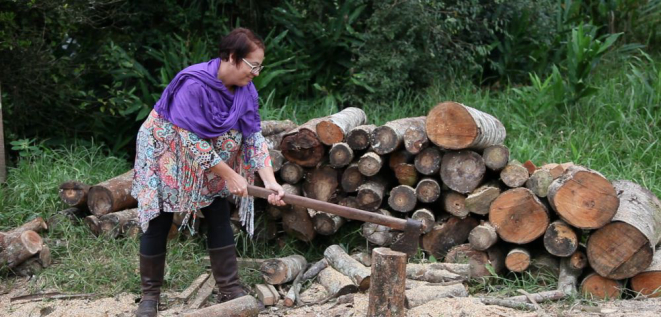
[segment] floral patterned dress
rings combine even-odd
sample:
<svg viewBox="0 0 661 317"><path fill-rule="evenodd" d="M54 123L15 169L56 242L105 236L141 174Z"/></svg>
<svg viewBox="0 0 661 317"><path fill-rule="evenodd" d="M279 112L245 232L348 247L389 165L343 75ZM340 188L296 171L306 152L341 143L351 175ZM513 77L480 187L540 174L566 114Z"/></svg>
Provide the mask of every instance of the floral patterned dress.
<svg viewBox="0 0 661 317"><path fill-rule="evenodd" d="M211 204L216 197L228 197L230 193L223 179L212 172L209 168L223 161L241 175L245 177L249 184L254 184L254 173L265 166L272 166L265 139L260 132L254 133L245 138L238 130L231 130L220 136L212 139L201 139L194 133L178 127L159 116L157 112L153 110L139 130L137 138L137 152L135 160L133 185L131 194L138 200L139 218L142 230L146 232L150 220L156 217L162 212L183 212L187 213L180 230L187 226L192 230L193 226L189 224L189 218L194 222L198 210ZM252 222L254 205L252 197L243 197L241 201L240 212L242 223L247 226L248 232L252 234L253 226Z"/></svg>

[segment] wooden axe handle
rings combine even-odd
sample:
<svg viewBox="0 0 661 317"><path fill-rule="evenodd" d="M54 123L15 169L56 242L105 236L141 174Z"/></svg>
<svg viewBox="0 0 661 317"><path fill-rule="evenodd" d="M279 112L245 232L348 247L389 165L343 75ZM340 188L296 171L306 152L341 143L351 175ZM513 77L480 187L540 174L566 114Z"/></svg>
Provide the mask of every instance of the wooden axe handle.
<svg viewBox="0 0 661 317"><path fill-rule="evenodd" d="M282 199L287 204L309 208L317 211L321 211L333 214L350 219L373 223L386 226L396 230L404 231L406 226L406 221L407 220L383 215L358 209L334 204L296 195L289 194L285 194ZM248 185L248 195L265 199L271 194L276 193L271 190L259 187Z"/></svg>

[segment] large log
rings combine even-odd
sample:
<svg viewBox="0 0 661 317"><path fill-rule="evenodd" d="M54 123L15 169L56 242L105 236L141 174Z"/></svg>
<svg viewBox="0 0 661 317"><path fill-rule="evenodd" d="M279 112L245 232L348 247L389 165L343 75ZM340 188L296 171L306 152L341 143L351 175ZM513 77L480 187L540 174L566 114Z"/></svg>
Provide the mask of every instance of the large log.
<svg viewBox="0 0 661 317"><path fill-rule="evenodd" d="M334 196L339 184L338 179L339 179L337 170L327 165L320 165L311 171L306 175L303 190L306 197L327 202Z"/></svg>
<svg viewBox="0 0 661 317"><path fill-rule="evenodd" d="M43 246L43 240L37 233L31 230L24 231L19 231L11 233L0 233L0 267L12 268L18 265L42 250Z"/></svg>
<svg viewBox="0 0 661 317"><path fill-rule="evenodd" d="M291 184L297 184L301 180L302 180L304 176L304 172L303 168L299 165L295 163L288 161L284 163L279 172L281 177L284 182Z"/></svg>
<svg viewBox="0 0 661 317"><path fill-rule="evenodd" d="M38 233L49 228L47 224L42 217L36 217L33 219L25 223L19 227L13 229L7 232L8 233L19 233L31 230Z"/></svg>
<svg viewBox="0 0 661 317"><path fill-rule="evenodd" d="M407 128L413 125L424 125L425 117L404 118L388 122L382 126L378 127L371 132L370 140L373 150L378 154L382 155L394 152L402 146L404 133L405 133Z"/></svg>
<svg viewBox="0 0 661 317"><path fill-rule="evenodd" d="M320 141L324 144L329 146L344 141L347 134L355 127L365 124L367 120L367 117L365 113L362 109L353 107L348 107L339 112L334 114L316 124L316 131Z"/></svg>
<svg viewBox="0 0 661 317"><path fill-rule="evenodd" d="M261 132L263 136L269 136L275 134L280 134L278 133L286 132L295 128L296 128L296 124L292 121L287 119L288 120L269 120L261 121L260 126L261 124Z"/></svg>
<svg viewBox="0 0 661 317"><path fill-rule="evenodd" d="M138 208L134 208L125 210L104 215L99 217L100 227L101 232L105 234L111 238L117 238L121 235L122 231L122 227L127 221L137 219L138 217Z"/></svg>
<svg viewBox="0 0 661 317"><path fill-rule="evenodd" d="M370 242L379 246L387 246L391 245L394 239L394 234L390 227L385 226L373 223L364 222L361 227L362 235ZM389 211L383 209L379 209L374 212L387 216L392 216Z"/></svg>
<svg viewBox="0 0 661 317"><path fill-rule="evenodd" d="M586 297L599 300L610 299L619 299L622 293L623 283L620 281L603 277L595 273L589 273L582 281L580 285L581 293Z"/></svg>
<svg viewBox="0 0 661 317"><path fill-rule="evenodd" d="M373 176L377 174L381 169L383 165L383 159L377 154L373 152L367 152L361 156L358 162L358 168L361 173L366 176Z"/></svg>
<svg viewBox="0 0 661 317"><path fill-rule="evenodd" d="M486 167L494 171L499 171L503 169L508 164L509 160L509 149L504 145L493 145L484 149L482 155L485 162Z"/></svg>
<svg viewBox="0 0 661 317"><path fill-rule="evenodd" d="M359 168L358 163L352 163L346 168L345 168L342 174L341 183L342 190L347 193L351 193L356 192L359 186L363 184L365 180L365 176L360 172Z"/></svg>
<svg viewBox="0 0 661 317"><path fill-rule="evenodd" d="M404 139L404 144L406 151L412 154L417 154L421 151L428 146L429 142L424 124L414 125L408 127L405 132L403 137Z"/></svg>
<svg viewBox="0 0 661 317"><path fill-rule="evenodd" d="M395 175L397 179L399 184L403 185L414 186L418 183L418 174L413 164L403 163L397 165L394 169Z"/></svg>
<svg viewBox="0 0 661 317"><path fill-rule="evenodd" d="M654 253L654 247L661 242L661 202L653 193L639 185L629 181L622 180L613 182L619 201L619 206L612 222L591 234L587 246L587 254L590 265L599 275L616 280L632 277L646 269L651 264Z"/></svg>
<svg viewBox="0 0 661 317"><path fill-rule="evenodd" d="M498 236L496 230L489 222L485 222L472 229L469 235L468 240L472 248L479 251L483 251L488 249L492 247L498 240Z"/></svg>
<svg viewBox="0 0 661 317"><path fill-rule="evenodd" d="M505 260L505 264L508 270L515 272L522 272L528 269L532 261L531 255L530 255L529 251L523 248L515 248L510 250L507 255Z"/></svg>
<svg viewBox="0 0 661 317"><path fill-rule="evenodd" d="M548 190L548 200L551 206L558 214L562 219L572 226L583 229L598 229L610 222L618 209L619 201L617 194L612 184L603 176L597 172L580 166L572 166L559 178L553 181Z"/></svg>
<svg viewBox="0 0 661 317"><path fill-rule="evenodd" d="M465 202L466 196L456 192L452 191L444 191L441 196L441 203L444 211L448 213L457 217L464 218L469 214L469 210L465 206Z"/></svg>
<svg viewBox="0 0 661 317"><path fill-rule="evenodd" d="M442 154L440 150L436 147L428 147L420 152L414 159L414 163L416 170L422 174L427 175L432 175L437 174L440 170L442 158Z"/></svg>
<svg viewBox="0 0 661 317"><path fill-rule="evenodd" d="M491 145L502 144L506 136L506 130L500 121L494 117L488 114L467 106L454 102L444 102L435 106L428 114L426 120L426 130L428 138L436 145L446 149L452 149L457 150L469 148L479 149L483 149Z"/></svg>
<svg viewBox="0 0 661 317"><path fill-rule="evenodd" d="M407 263L407 254L398 252L385 248L375 248L372 253L374 264L371 268L371 286L369 290L367 316L406 316L405 303L405 286Z"/></svg>
<svg viewBox="0 0 661 317"><path fill-rule="evenodd" d="M468 292L466 288L463 284L459 283L457 284L449 285L445 286L441 285L427 286L422 286L405 291L406 297L406 305L408 309L413 308L434 300L444 298L468 297Z"/></svg>
<svg viewBox="0 0 661 317"><path fill-rule="evenodd" d="M351 130L347 136L347 142L353 150L364 150L370 147L370 136L372 132L376 127L376 125L371 124L369 125L363 125L356 127Z"/></svg>
<svg viewBox="0 0 661 317"><path fill-rule="evenodd" d="M476 152L464 150L466 151L449 152L444 155L442 159L440 173L442 181L451 189L460 193L467 194L475 190L482 181L486 170L482 157Z"/></svg>
<svg viewBox="0 0 661 317"><path fill-rule="evenodd" d="M435 179L431 178L424 178L418 182L415 188L416 195L418 200L422 203L432 203L438 200L440 196L441 192L441 187L439 183Z"/></svg>
<svg viewBox="0 0 661 317"><path fill-rule="evenodd" d="M466 198L464 202L466 209L471 212L480 215L484 215L488 214L491 203L500 195L501 191L497 184L498 183L488 183L479 187L469 194Z"/></svg>
<svg viewBox="0 0 661 317"><path fill-rule="evenodd" d="M123 174L93 186L89 189L88 196L88 207L91 212L98 217L116 211L137 207L137 200L130 195L134 175L134 171L131 170Z"/></svg>
<svg viewBox="0 0 661 317"><path fill-rule="evenodd" d="M492 269L494 273L499 274L505 269L505 255L499 246L495 246L485 251L476 250L471 248L469 244L462 244L456 246L449 250L445 259L445 262L452 263L468 263L470 271L468 276L471 278L490 278L492 275Z"/></svg>
<svg viewBox="0 0 661 317"><path fill-rule="evenodd" d="M68 205L72 207L87 208L87 198L88 192L91 186L77 181L68 181L63 183L59 187L59 196L62 201Z"/></svg>
<svg viewBox="0 0 661 317"><path fill-rule="evenodd" d="M361 209L369 211L373 211L378 209L381 205L383 198L385 194L386 184L386 180L378 178L373 178L358 187L357 201Z"/></svg>
<svg viewBox="0 0 661 317"><path fill-rule="evenodd" d="M504 192L493 201L490 207L489 217L489 221L494 227L502 240L513 243L522 244L528 243L543 235L550 222L549 213L546 206L529 190L525 188L514 188Z"/></svg>
<svg viewBox="0 0 661 317"><path fill-rule="evenodd" d="M430 253L439 260L444 257L450 248L463 243L467 240L471 230L479 224L477 220L471 217L467 217L463 219L455 217L450 217L445 222L436 224L429 233L422 236L421 243L422 249Z"/></svg>
<svg viewBox="0 0 661 317"><path fill-rule="evenodd" d="M353 150L349 147L347 143L336 143L332 145L332 146L329 152L329 157L330 165L335 168L340 168L349 165L353 159L354 155Z"/></svg>
<svg viewBox="0 0 661 317"><path fill-rule="evenodd" d="M329 297L333 298L339 296L357 292L358 288L352 281L349 277L339 272L331 266L328 266L321 271L318 275L317 280L321 285L323 285L327 292Z"/></svg>
<svg viewBox="0 0 661 317"><path fill-rule="evenodd" d="M287 160L295 163L304 167L313 167L322 161L325 154L325 148L318 138L316 131L316 124L328 118L327 116L322 118L315 118L296 128L287 132L280 146L280 150Z"/></svg>
<svg viewBox="0 0 661 317"><path fill-rule="evenodd" d="M331 245L324 251L324 255L331 266L339 272L349 277L356 286L362 291L367 290L370 286L370 277L371 273L370 270L347 254L339 245Z"/></svg>
<svg viewBox="0 0 661 317"><path fill-rule="evenodd" d="M406 185L400 185L393 188L390 192L388 203L392 209L401 213L407 213L411 211L415 208L417 202L417 198L416 194L415 189L410 186Z"/></svg>
<svg viewBox="0 0 661 317"><path fill-rule="evenodd" d="M292 255L282 258L268 259L261 265L260 270L265 281L270 284L275 285L283 284L294 280L300 271L304 270L307 265L307 262L303 256L299 255Z"/></svg>
<svg viewBox="0 0 661 317"><path fill-rule="evenodd" d="M257 299L252 296L244 296L219 304L217 304L193 311L184 313L184 317L219 317L223 316L242 317L255 317L259 315L259 313L263 306Z"/></svg>
<svg viewBox="0 0 661 317"><path fill-rule="evenodd" d="M578 249L579 243L579 237L572 227L560 219L551 223L546 230L543 242L546 249L550 254L561 257L566 257L570 256Z"/></svg>
<svg viewBox="0 0 661 317"><path fill-rule="evenodd" d="M631 289L640 294L647 297L661 297L661 250L657 249L652 262L650 266L640 273L631 278Z"/></svg>

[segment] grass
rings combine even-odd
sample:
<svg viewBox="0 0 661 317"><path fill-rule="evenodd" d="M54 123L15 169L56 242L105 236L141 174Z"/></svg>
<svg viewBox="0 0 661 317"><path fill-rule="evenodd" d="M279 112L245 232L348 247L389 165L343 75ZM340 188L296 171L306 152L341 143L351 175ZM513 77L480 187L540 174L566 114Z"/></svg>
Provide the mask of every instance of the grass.
<svg viewBox="0 0 661 317"><path fill-rule="evenodd" d="M494 115L506 126L508 134L506 142L514 158L522 162L529 159L538 165L548 162L572 162L597 170L610 179L627 179L637 182L661 197L661 161L657 157L661 151L661 143L657 140L661 133L661 59L640 54L626 59L615 57L605 60L591 80L599 89L597 93L569 107L549 109L533 117L523 115L514 107L534 107L511 89L492 91L461 82L440 83L419 94L403 93L389 103L364 107L371 123L380 124L398 118L425 115L437 103L448 100L458 101ZM48 217L57 211L66 208L57 195L57 187L63 181L76 179L91 185L126 171L131 166L124 159L106 156L100 146L76 146L67 148L45 149L43 153L19 160L16 166L9 170L7 183L0 188L0 231L17 226L36 216ZM64 224L47 233L44 238L52 251L55 264L32 280L33 289L54 288L64 292L91 292L103 295L113 295L123 291L139 293L139 275L137 269L138 241L133 239L109 240L95 238L82 224ZM251 240L240 233L236 238L241 257L268 258L296 253L304 255L310 262L319 260L326 246L337 243L349 250L365 248L365 241L360 237L358 224L350 223L334 236L317 238L313 244L287 239L280 243ZM202 259L205 255L203 237L185 240L176 239L168 243L168 263L165 288L183 290L205 269ZM280 119L289 118L301 123L310 118L327 115L337 110L333 105L288 99L281 105L274 105L272 100L266 98L262 113L262 119ZM553 287L536 277L515 274L497 278L487 285L476 285L489 291L509 294L519 288L532 292ZM257 271L241 270L242 279L250 285L262 281ZM7 278L11 273L4 269L0 278ZM425 257L419 253L415 259Z"/></svg>

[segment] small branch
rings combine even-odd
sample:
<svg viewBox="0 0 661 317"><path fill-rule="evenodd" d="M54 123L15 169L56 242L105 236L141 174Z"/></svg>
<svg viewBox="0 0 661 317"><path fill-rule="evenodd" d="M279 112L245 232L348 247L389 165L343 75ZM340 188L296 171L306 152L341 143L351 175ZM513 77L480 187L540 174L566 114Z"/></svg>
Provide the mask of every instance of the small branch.
<svg viewBox="0 0 661 317"><path fill-rule="evenodd" d="M34 294L15 297L11 298L10 301L11 302L22 300L24 300L27 302L31 301L35 301L45 299L67 299L82 298L86 298L91 297L95 295L94 293L76 294L62 294L58 292L53 292L55 293Z"/></svg>

